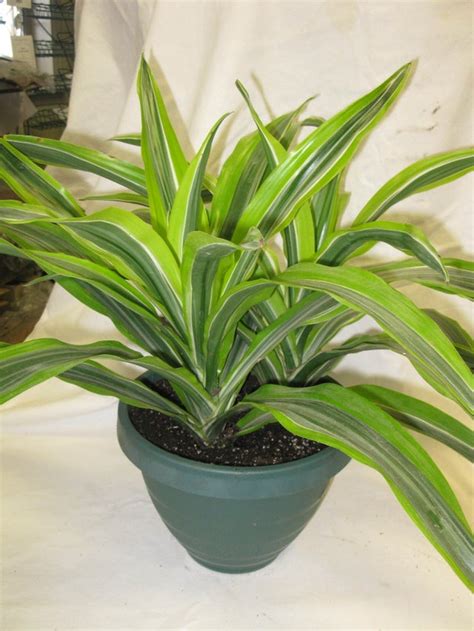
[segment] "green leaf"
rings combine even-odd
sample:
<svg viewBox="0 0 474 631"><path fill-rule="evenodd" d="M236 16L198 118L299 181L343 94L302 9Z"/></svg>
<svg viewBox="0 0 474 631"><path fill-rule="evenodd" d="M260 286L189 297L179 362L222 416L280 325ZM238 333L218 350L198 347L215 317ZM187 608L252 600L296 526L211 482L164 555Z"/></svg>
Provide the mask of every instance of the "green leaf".
<svg viewBox="0 0 474 631"><path fill-rule="evenodd" d="M64 214L57 212L53 209L40 205L27 203L15 200L0 200L0 219L3 221L7 221L10 223L17 221L21 223L28 219L37 219L53 217L64 217Z"/></svg>
<svg viewBox="0 0 474 631"><path fill-rule="evenodd" d="M205 233L196 231L189 234L186 240L182 265L182 275L184 314L190 346L192 350L196 365L204 372L204 326L217 291L215 286L216 276L219 260L235 252L238 246L230 242Z"/></svg>
<svg viewBox="0 0 474 631"><path fill-rule="evenodd" d="M256 334L239 364L232 367L221 384L221 398L224 400L233 393L238 391L240 386L256 364L257 364L279 345L291 332L304 325L309 321L318 322L323 322L337 316L344 308L335 300L328 296L313 292L296 305L294 305L263 330Z"/></svg>
<svg viewBox="0 0 474 631"><path fill-rule="evenodd" d="M315 247L314 234L314 222L311 210L308 204L304 204L283 232L283 240L286 259L289 266L297 263L310 261L314 256Z"/></svg>
<svg viewBox="0 0 474 631"><path fill-rule="evenodd" d="M60 374L93 357L132 359L141 355L118 342L105 341L84 345L76 345L68 344L52 339L39 339L0 347L0 404L5 402L31 387Z"/></svg>
<svg viewBox="0 0 474 631"><path fill-rule="evenodd" d="M180 340L163 318L155 316L152 320L149 315L143 316L110 293L86 281L60 276L55 280L67 291L88 307L110 318L118 330L128 339L150 353L159 357L175 367L183 364L188 365L190 361Z"/></svg>
<svg viewBox="0 0 474 631"><path fill-rule="evenodd" d="M93 195L87 196L82 198L82 200L89 200L106 201L121 202L129 204L136 204L136 205L148 207L148 198L145 196L137 193L123 192L117 192L101 195Z"/></svg>
<svg viewBox="0 0 474 631"><path fill-rule="evenodd" d="M225 238L230 238L243 211L255 194L265 176L267 169L267 162L260 136L258 131L241 139L225 162L217 181L211 212L211 225L213 233ZM286 148L294 138L299 128L296 120L299 114L306 105L307 101L293 111L277 118L268 125L268 131Z"/></svg>
<svg viewBox="0 0 474 631"><path fill-rule="evenodd" d="M423 311L431 317L456 346L463 346L470 349L474 348L474 340L467 331L465 331L457 321L445 315L434 309L424 309Z"/></svg>
<svg viewBox="0 0 474 631"><path fill-rule="evenodd" d="M255 280L241 283L223 294L208 317L205 326L205 344L207 360L206 372L207 380L206 388L212 392L216 386L220 372L231 348L237 326L242 317L253 305L269 296L275 289L274 283L266 280Z"/></svg>
<svg viewBox="0 0 474 631"><path fill-rule="evenodd" d="M63 254L59 254L29 250L29 257L49 273L85 281L108 295L128 308L153 322L156 320L156 307L149 301L148 297L133 285L124 279L120 275L104 266L85 259Z"/></svg>
<svg viewBox="0 0 474 631"><path fill-rule="evenodd" d="M142 290L146 291L164 307L164 314L180 333L184 333L184 323L182 311L180 272L175 258L164 239L147 224L128 211L111 208L99 212L80 220L61 222L70 233L80 238L80 243L90 249L105 265L109 265L126 278L137 283Z"/></svg>
<svg viewBox="0 0 474 631"><path fill-rule="evenodd" d="M305 362L313 357L317 353L343 328L363 317L361 314L349 309L347 309L338 315L325 322L308 327L303 328L298 338L298 345L302 352L302 362Z"/></svg>
<svg viewBox="0 0 474 631"><path fill-rule="evenodd" d="M445 280L444 276L414 259L410 259L383 264L370 266L366 268L379 276L389 283L403 281L418 283L442 292L462 296L474 300L474 263L462 259L442 258L441 261L448 275L448 280Z"/></svg>
<svg viewBox="0 0 474 631"><path fill-rule="evenodd" d="M365 270L345 266L336 268L315 264L301 264L288 269L276 279L283 283L325 292L350 308L368 314L397 342L401 345L417 370L438 391L456 401L469 412L471 408L471 394L472 380L469 370L450 341L433 321L406 297L393 289L377 276Z"/></svg>
<svg viewBox="0 0 474 631"><path fill-rule="evenodd" d="M4 255L13 256L24 259L30 258L19 248L14 245L8 241L0 237L0 254Z"/></svg>
<svg viewBox="0 0 474 631"><path fill-rule="evenodd" d="M442 262L434 247L419 228L411 225L391 222L372 222L344 230L339 230L328 237L316 255L315 261L325 265L336 266L351 258L351 254L358 255L357 249L365 245L364 252L378 242L383 242L417 258L423 263L446 277Z"/></svg>
<svg viewBox="0 0 474 631"><path fill-rule="evenodd" d="M113 136L110 140L115 141L134 146L141 146L141 142L142 136L138 133L131 133L129 134L125 134L117 135Z"/></svg>
<svg viewBox="0 0 474 631"><path fill-rule="evenodd" d="M221 263L220 275L222 276L222 283L221 292L224 293L230 290L237 285L247 280L256 276L255 272L257 268L265 244L261 239L261 233L256 229L252 229L247 236L248 241L240 243L241 251L236 253L233 264L227 265L226 261ZM226 264L224 268L223 263Z"/></svg>
<svg viewBox="0 0 474 631"><path fill-rule="evenodd" d="M350 354L372 350L391 350L405 355L404 349L388 335L384 334L367 334L365 335L357 335L351 338L339 346L315 355L308 360L302 362L291 375L289 380L291 384L299 385L303 386L316 384L320 378L328 374L337 364L341 359Z"/></svg>
<svg viewBox="0 0 474 631"><path fill-rule="evenodd" d="M242 321L237 325L236 337L221 374L221 382L225 381L229 373L245 354L248 348L255 338L256 332L249 327L244 325ZM286 373L278 355L276 350L270 352L257 364L253 367L252 373L258 379L260 383L284 383ZM235 351L234 346L241 341L238 356Z"/></svg>
<svg viewBox="0 0 474 631"><path fill-rule="evenodd" d="M52 236L58 241L53 248L60 252L64 249L63 242L69 239L79 254L100 264L111 267L125 278L138 284L142 292L146 293L150 299L158 302L164 313L179 332L184 334L184 324L181 299L181 279L179 269L173 254L166 243L150 226L128 211L113 208L97 212L93 215L79 219L66 219L50 218L43 220L30 219L27 228L35 227L35 222L40 229L39 248L52 242ZM45 221L59 223L60 227L49 224ZM0 226L3 219L0 213Z"/></svg>
<svg viewBox="0 0 474 631"><path fill-rule="evenodd" d="M312 440L320 441L341 451L380 472L387 480L408 514L466 584L472 586L472 540L469 528L458 502L447 481L430 457L408 432L386 413L366 399L355 393L335 384L323 384L308 388L288 388L280 386L265 386L245 398L244 402L273 415L288 431Z"/></svg>
<svg viewBox="0 0 474 631"><path fill-rule="evenodd" d="M240 419L236 425L238 429L237 436L242 436L260 429L266 425L275 421L274 417L270 413L264 412L255 408L249 412L241 419Z"/></svg>
<svg viewBox="0 0 474 631"><path fill-rule="evenodd" d="M144 170L126 161L111 157L101 152L63 141L31 136L15 135L8 135L4 138L13 146L36 162L53 166L69 168L92 173L114 182L146 197L147 193Z"/></svg>
<svg viewBox="0 0 474 631"><path fill-rule="evenodd" d="M82 256L84 251L76 241L61 227L51 221L61 221L62 217L54 216L40 215L33 210L36 206L25 205L21 210L11 209L7 211L0 212L0 227L3 233L10 238L25 251L31 249Z"/></svg>
<svg viewBox="0 0 474 631"><path fill-rule="evenodd" d="M472 462L474 461L473 431L446 413L420 400L387 388L374 385L365 384L351 387L351 390L361 395L375 404L407 427L435 439L453 449Z"/></svg>
<svg viewBox="0 0 474 631"><path fill-rule="evenodd" d="M158 357L139 357L128 362L152 371L155 377L159 377L169 381L188 411L199 421L202 428L205 427L207 420L215 417L215 406L211 396L203 387L192 372L183 367L177 368L169 365Z"/></svg>
<svg viewBox="0 0 474 631"><path fill-rule="evenodd" d="M414 163L397 174L386 183L367 203L355 219L354 225L364 224L375 220L392 206L402 200L414 194L431 189L459 178L474 169L474 150L470 148L447 152L437 155L424 158Z"/></svg>
<svg viewBox="0 0 474 631"><path fill-rule="evenodd" d="M166 235L168 220L168 214L171 209L179 186L187 167L187 163L171 123L161 94L147 62L142 57L138 74L137 85L141 108L142 124L141 150L145 167L145 172L152 222L152 226L164 236Z"/></svg>
<svg viewBox="0 0 474 631"><path fill-rule="evenodd" d="M0 138L0 176L15 193L24 201L32 204L46 206L65 216L80 216L85 213L69 192L58 182L54 178L24 155L5 140Z"/></svg>
<svg viewBox="0 0 474 631"><path fill-rule="evenodd" d="M125 134L112 137L111 140L113 140L134 146L141 146L141 134ZM213 177L206 173L204 177L204 182L205 186L202 191L203 202L208 200L204 198L210 197L212 200L212 194L215 189L215 182Z"/></svg>
<svg viewBox="0 0 474 631"><path fill-rule="evenodd" d="M267 299L256 304L251 311L261 315L261 325L257 330L264 328L270 325L280 317L285 315L288 308L284 300L280 294L275 291ZM289 371L299 364L300 360L297 348L294 334L292 332L281 341L280 345L276 350L277 352L281 351L281 355L282 363L285 368L285 372Z"/></svg>
<svg viewBox="0 0 474 631"><path fill-rule="evenodd" d="M304 119L301 124L302 127L320 127L326 120L325 118L316 116L311 116Z"/></svg>
<svg viewBox="0 0 474 631"><path fill-rule="evenodd" d="M452 342L463 359L472 371L474 370L474 341L467 331L466 331L460 326L458 322L433 309L424 309L423 311L428 314L430 318L434 320Z"/></svg>
<svg viewBox="0 0 474 631"><path fill-rule="evenodd" d="M409 66L404 66L377 88L333 117L309 135L269 176L241 215L233 235L233 240L240 241L252 226L258 227L264 236L268 237L282 230L291 220L299 207L339 173L347 164L362 140L383 115L403 87L407 77Z"/></svg>
<svg viewBox="0 0 474 631"><path fill-rule="evenodd" d="M283 240L285 253L288 265L311 260L314 252L314 227L312 215L308 204L304 204L292 221L283 232ZM279 164L285 160L288 154L286 150L263 124L250 99L248 92L238 80L236 85L243 96L258 130L267 160L269 170L273 171ZM299 293L290 287L289 292L289 305L294 304L299 298Z"/></svg>
<svg viewBox="0 0 474 631"><path fill-rule="evenodd" d="M266 157L269 168L272 170L286 157L287 152L277 139L270 133L261 120L252 103L248 92L241 82L237 80L236 85L243 97L246 103L257 128Z"/></svg>
<svg viewBox="0 0 474 631"><path fill-rule="evenodd" d="M61 380L71 383L92 392L103 395L116 397L128 405L136 407L155 410L161 413L192 425L193 421L181 407L159 394L136 379L130 379L122 376L92 361L88 361L65 372L60 375Z"/></svg>
<svg viewBox="0 0 474 631"><path fill-rule="evenodd" d="M177 256L181 260L185 241L188 234L199 229L202 216L205 211L201 198L201 191L204 179L205 171L214 138L222 122L228 115L228 113L219 119L211 129L198 152L191 162L184 174L182 181L173 203L169 218L168 240Z"/></svg>
<svg viewBox="0 0 474 631"><path fill-rule="evenodd" d="M315 229L315 250L318 251L327 237L331 235L336 229L344 204L345 196L339 193L339 189L341 184L342 174L340 173L319 190L311 199L310 207L312 212Z"/></svg>

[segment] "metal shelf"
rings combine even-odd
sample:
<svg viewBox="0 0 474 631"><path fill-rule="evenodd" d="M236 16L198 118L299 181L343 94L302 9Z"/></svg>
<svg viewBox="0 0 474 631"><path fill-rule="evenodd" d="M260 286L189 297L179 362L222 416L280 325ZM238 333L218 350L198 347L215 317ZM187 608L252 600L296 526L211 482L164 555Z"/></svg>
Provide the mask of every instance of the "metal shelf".
<svg viewBox="0 0 474 631"><path fill-rule="evenodd" d="M36 57L60 57L73 58L75 54L74 42L70 39L64 39L56 38L51 40L35 40L34 43L35 53Z"/></svg>
<svg viewBox="0 0 474 631"><path fill-rule="evenodd" d="M39 19L58 20L74 20L74 3L70 0L66 0L63 2L56 2L52 1L51 4L41 3L32 3L32 7L27 9L23 9L23 15L26 17L30 17Z"/></svg>
<svg viewBox="0 0 474 631"><path fill-rule="evenodd" d="M54 79L54 87L41 87L37 86L27 89L27 92L30 97L41 96L69 94L71 87L72 78L70 72L59 72L53 75Z"/></svg>
<svg viewBox="0 0 474 631"><path fill-rule="evenodd" d="M67 107L55 107L53 108L46 108L38 110L34 115L25 121L24 126L24 133L27 134L35 135L37 131L56 128L61 128L66 126L67 118Z"/></svg>

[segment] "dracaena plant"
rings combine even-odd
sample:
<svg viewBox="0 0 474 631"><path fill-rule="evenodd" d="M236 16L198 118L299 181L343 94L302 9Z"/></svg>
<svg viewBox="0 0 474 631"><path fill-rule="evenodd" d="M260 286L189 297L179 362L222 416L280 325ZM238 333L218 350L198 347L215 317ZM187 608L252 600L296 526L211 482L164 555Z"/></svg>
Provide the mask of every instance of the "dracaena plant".
<svg viewBox="0 0 474 631"><path fill-rule="evenodd" d="M382 473L409 515L467 584L472 580L471 533L458 501L440 470L406 428L427 434L472 459L471 433L462 423L426 403L386 388L363 384L347 389L328 376L335 363L348 354L377 347L405 354L428 384L469 411L473 349L471 337L455 322L437 312L420 309L391 284L399 281L420 283L436 290L472 298L473 266L459 259L442 259L422 232L414 226L382 220L381 216L401 199L460 177L473 168L473 151L457 150L420 160L391 179L370 199L349 227L340 228L345 199L340 182L357 148L394 101L408 79L409 66L402 67L378 87L326 121L316 117L302 118L304 105L263 125L244 87L238 83L257 130L239 140L216 178L206 172L212 143L223 118L214 125L195 156L188 162L180 145L156 83L144 59L137 78L142 120L142 134L117 137L119 141L141 146L143 167L65 142L17 135L4 137L0 146L0 174L22 201L0 202L1 251L32 259L78 300L110 318L130 344L108 341L76 346L49 338L0 347L0 395L2 402L53 376L139 407L155 409L184 424L205 443L212 443L227 421L239 412L238 435L278 421L290 431L337 448ZM41 166L47 164L95 173L123 187L121 192L93 198L135 204L134 212L112 206L87 216L78 201ZM143 382L124 377L97 362L107 357L146 369L170 383L179 400L173 403ZM352 260L382 241L405 253L409 258L365 268ZM379 333L358 336L332 348L327 346L338 332L367 313L380 326ZM253 373L262 385L238 404L236 400L244 382ZM280 236L285 260L279 257L273 240ZM310 130L298 144L297 136L303 126Z"/></svg>

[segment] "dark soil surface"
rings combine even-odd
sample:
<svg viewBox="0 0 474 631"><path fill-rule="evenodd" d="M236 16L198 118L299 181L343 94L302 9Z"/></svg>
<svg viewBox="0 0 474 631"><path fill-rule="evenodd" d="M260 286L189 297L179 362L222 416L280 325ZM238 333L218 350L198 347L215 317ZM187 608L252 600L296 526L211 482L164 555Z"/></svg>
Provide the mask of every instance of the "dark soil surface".
<svg viewBox="0 0 474 631"><path fill-rule="evenodd" d="M200 462L232 466L259 466L277 464L297 460L321 451L325 446L321 444L293 435L277 423L273 423L247 435L235 438L235 424L241 415L228 422L221 435L212 446L207 446L184 426L159 412L153 410L130 407L130 420L139 433L152 443L169 452ZM180 403L167 381L160 381L154 384L147 383L153 389L174 402ZM251 377L243 387L238 399L258 388L258 382Z"/></svg>

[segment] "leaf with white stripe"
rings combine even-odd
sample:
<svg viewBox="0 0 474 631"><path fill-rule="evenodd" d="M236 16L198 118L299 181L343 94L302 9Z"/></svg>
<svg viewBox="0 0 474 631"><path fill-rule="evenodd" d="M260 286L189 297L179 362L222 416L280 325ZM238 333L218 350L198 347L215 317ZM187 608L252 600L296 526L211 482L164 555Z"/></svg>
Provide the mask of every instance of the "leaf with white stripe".
<svg viewBox="0 0 474 631"><path fill-rule="evenodd" d="M302 386L316 384L321 378L325 376L338 364L340 360L350 354L362 352L370 350L391 350L405 355L403 348L389 336L385 334L367 334L354 336L339 346L323 352L317 353L309 359L301 363L293 373L289 376L289 383Z"/></svg>
<svg viewBox="0 0 474 631"><path fill-rule="evenodd" d="M190 344L196 364L204 372L204 346L205 324L216 293L216 274L219 262L222 258L232 254L239 248L235 244L202 232L196 231L188 235L184 248L182 267L182 275L184 314Z"/></svg>
<svg viewBox="0 0 474 631"><path fill-rule="evenodd" d="M451 258L441 258L442 264L448 275L447 281L443 275L415 259L410 259L383 264L370 266L366 268L390 283L395 282L407 282L418 283L442 292L462 296L474 300L474 263L466 260Z"/></svg>
<svg viewBox="0 0 474 631"><path fill-rule="evenodd" d="M5 402L31 387L58 375L89 359L96 357L127 359L138 358L140 354L118 342L110 341L105 341L84 345L76 345L68 344L52 339L39 339L0 347L0 404Z"/></svg>
<svg viewBox="0 0 474 631"><path fill-rule="evenodd" d="M269 325L287 312L288 308L282 296L276 291L265 300L260 302L253 307L252 311L260 315L262 319L262 326L259 328L264 328ZM293 369L300 363L299 354L296 345L295 334L291 333L281 341L281 351L283 358L283 364L287 372Z"/></svg>
<svg viewBox="0 0 474 631"><path fill-rule="evenodd" d="M39 167L31 160L5 140L0 138L0 177L23 201L31 204L42 205L53 209L64 216L80 216L84 214L83 210L67 189L44 170Z"/></svg>
<svg viewBox="0 0 474 631"><path fill-rule="evenodd" d="M271 352L292 332L298 328L305 325L308 321L323 322L332 318L341 312L341 304L329 296L315 292L311 294L289 309L263 330L256 334L252 342L238 365L233 366L226 376L221 385L221 397L224 399L239 390L239 386L251 372L254 366Z"/></svg>
<svg viewBox="0 0 474 631"><path fill-rule="evenodd" d="M151 317L151 313L144 316L137 312L137 310L126 305L124 301L99 287L93 285L89 282L68 277L59 276L55 279L63 288L88 307L109 318L120 332L133 343L150 353L159 357L168 363L175 366L189 363L183 344L164 319L157 316Z"/></svg>
<svg viewBox="0 0 474 631"><path fill-rule="evenodd" d="M185 241L188 234L200 228L205 210L201 198L201 191L203 184L206 166L210 155L213 140L222 122L228 115L228 113L219 119L210 130L198 152L187 168L183 176L181 184L174 199L169 218L169 225L167 237L177 256L181 260Z"/></svg>
<svg viewBox="0 0 474 631"><path fill-rule="evenodd" d="M386 183L367 203L355 219L354 225L364 224L375 220L392 206L407 197L439 186L452 181L466 174L474 169L474 149L470 148L447 152L437 155L424 158L414 163L397 174Z"/></svg>
<svg viewBox="0 0 474 631"><path fill-rule="evenodd" d="M364 252L379 242L383 242L417 258L426 265L441 274L446 275L439 256L434 247L419 228L411 225L391 222L372 222L336 232L329 236L317 253L315 261L322 264L333 266L341 265L354 254L358 255L357 250L364 245Z"/></svg>
<svg viewBox="0 0 474 631"><path fill-rule="evenodd" d="M93 215L78 219L47 218L43 220L25 219L26 237L30 240L30 232L36 228L39 238L31 240L31 245L38 248L51 246L57 252L72 251L73 254L85 257L81 265L87 265L86 259L91 259L90 263L110 267L128 280L137 283L142 295L147 295L148 299L159 304L160 309L168 318L179 332L184 334L184 324L181 301L181 279L177 261L165 241L146 223L128 211L113 208L97 212ZM18 232L18 226L15 222L15 232ZM0 212L0 226L2 223L2 216Z"/></svg>
<svg viewBox="0 0 474 631"><path fill-rule="evenodd" d="M419 309L406 297L392 288L376 275L365 270L345 266L337 268L316 264L300 264L284 272L276 279L284 284L293 285L325 292L350 308L372 316L382 329L401 345L417 370L438 391L456 401L469 412L472 405L472 376L453 345L433 320Z"/></svg>
<svg viewBox="0 0 474 631"><path fill-rule="evenodd" d="M407 431L389 415L365 398L341 386L327 383L308 388L288 388L280 386L265 386L245 398L244 403L248 403L264 412L270 413L290 432L313 440L322 442L339 450L380 472L386 479L405 510L430 541L443 556L462 580L470 587L473 582L473 551L472 536L468 523L448 482L427 453Z"/></svg>
<svg viewBox="0 0 474 631"><path fill-rule="evenodd" d="M13 256L24 259L30 258L25 254L25 252L8 241L0 237L0 254L9 256Z"/></svg>
<svg viewBox="0 0 474 631"><path fill-rule="evenodd" d="M0 200L0 220L12 223L16 221L23 224L24 220L32 219L36 219L52 217L64 217L64 214L46 206L27 203L16 200Z"/></svg>
<svg viewBox="0 0 474 631"><path fill-rule="evenodd" d="M275 285L272 281L262 280L248 281L237 285L227 292L223 294L209 315L205 325L205 345L207 361L206 370L207 382L206 386L211 393L217 386L219 376L232 345L237 325L243 316L254 304L267 298L275 289Z"/></svg>
<svg viewBox="0 0 474 631"><path fill-rule="evenodd" d="M260 383L285 383L286 377L286 372L276 350L270 352L257 364L253 367L252 374L256 376ZM221 380L224 381L231 370L240 360L243 356L255 337L256 333L248 327L241 321L238 325L234 342L221 375ZM244 340L246 343L241 345L240 353L237 358L234 354L234 346L238 340Z"/></svg>
<svg viewBox="0 0 474 631"><path fill-rule="evenodd" d="M120 275L104 266L85 259L64 254L59 254L30 250L28 253L30 258L49 274L54 274L87 282L138 314L155 322L157 309L147 296Z"/></svg>
<svg viewBox="0 0 474 631"><path fill-rule="evenodd" d="M323 348L341 329L358 320L363 316L359 313L349 309L346 310L327 321L320 324L309 327L304 327L298 337L298 346L302 352L302 361L306 361L311 358Z"/></svg>
<svg viewBox="0 0 474 631"><path fill-rule="evenodd" d="M251 410L241 419L235 424L238 429L236 433L237 436L242 436L258 430L270 423L274 423L276 420L271 413L262 411L256 408Z"/></svg>
<svg viewBox="0 0 474 631"><path fill-rule="evenodd" d="M282 235L287 264L291 265L301 262L311 260L314 252L314 226L312 214L308 204L304 204L287 227L283 231ZM249 94L241 82L237 81L236 85L243 96L258 130L265 153L270 172L286 159L288 152L263 124L251 101ZM293 304L299 299L299 292L290 287L289 292L289 305Z"/></svg>
<svg viewBox="0 0 474 631"><path fill-rule="evenodd" d="M339 173L313 196L310 203L315 229L315 250L319 250L326 238L332 234L336 229L346 201L348 197L348 193L340 193L342 174Z"/></svg>
<svg viewBox="0 0 474 631"><path fill-rule="evenodd" d="M141 140L142 138L140 133L131 133L127 134L121 134L113 136L110 140L119 142L133 146L141 146Z"/></svg>
<svg viewBox="0 0 474 631"><path fill-rule="evenodd" d="M433 309L424 309L423 311L432 319L434 320L452 342L453 343L463 359L472 371L474 371L474 340L467 331L463 329L457 321Z"/></svg>
<svg viewBox="0 0 474 631"><path fill-rule="evenodd" d="M272 136L261 120L252 103L248 92L241 82L237 80L236 85L244 99L255 123L259 134L269 167L272 171L286 156L287 152L277 139Z"/></svg>
<svg viewBox="0 0 474 631"><path fill-rule="evenodd" d="M4 137L8 142L37 163L66 168L92 173L114 182L146 197L147 191L144 169L126 161L111 157L102 152L59 140L23 135L8 135Z"/></svg>
<svg viewBox="0 0 474 631"><path fill-rule="evenodd" d="M211 224L213 233L225 238L230 238L243 211L255 194L264 179L267 172L267 161L259 133L257 131L240 140L225 162L218 178L211 210ZM297 118L309 101L305 101L300 107L273 120L267 127L270 134L282 144L287 149L299 129Z"/></svg>
<svg viewBox="0 0 474 631"><path fill-rule="evenodd" d="M170 383L187 410L203 424L210 418L214 418L215 414L215 406L211 396L204 388L193 373L189 370L183 367L177 368L171 366L157 357L146 356L131 360L130 362L153 372L154 375L170 382Z"/></svg>
<svg viewBox="0 0 474 631"><path fill-rule="evenodd" d="M145 171L152 222L152 226L163 236L167 235L168 215L173 205L178 188L186 170L187 164L185 157L169 118L160 90L148 64L142 55L137 80L137 86L141 109L142 127L141 148Z"/></svg>
<svg viewBox="0 0 474 631"><path fill-rule="evenodd" d="M473 431L443 411L418 399L384 387L374 385L364 384L351 387L350 389L370 400L408 428L429 436L453 449L472 462L474 461L474 440Z"/></svg>
<svg viewBox="0 0 474 631"><path fill-rule="evenodd" d="M125 192L117 192L100 195L90 195L82 198L82 200L100 201L104 201L121 202L129 204L133 204L141 206L148 207L149 202L147 197L143 195L137 193Z"/></svg>
<svg viewBox="0 0 474 631"><path fill-rule="evenodd" d="M113 140L134 146L141 146L141 134L125 134L112 137L111 140ZM211 197L215 189L215 181L213 177L209 174L205 174L204 179L204 187L202 191L203 201L205 201L205 197Z"/></svg>
<svg viewBox="0 0 474 631"><path fill-rule="evenodd" d="M64 372L60 376L61 380L71 383L89 391L102 395L115 397L127 404L139 408L152 409L192 426L193 420L186 411L176 404L156 392L138 380L124 377L107 368L93 361L88 361Z"/></svg>
<svg viewBox="0 0 474 631"><path fill-rule="evenodd" d="M299 207L339 173L350 160L362 140L384 114L401 90L407 78L409 65L400 69L374 90L337 114L309 135L268 177L240 217L233 235L233 240L240 241L252 226L258 227L266 238L277 233L290 222Z"/></svg>
<svg viewBox="0 0 474 631"><path fill-rule="evenodd" d="M77 237L101 259L103 264L110 265L119 273L129 280L135 281L142 290L150 293L164 308L164 314L180 333L184 333L184 323L182 311L180 271L175 257L162 237L143 221L129 212L121 209L106 209L80 220L62 222L69 232Z"/></svg>

